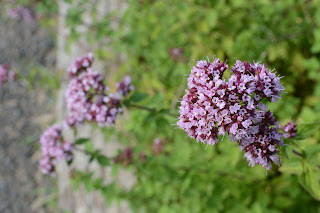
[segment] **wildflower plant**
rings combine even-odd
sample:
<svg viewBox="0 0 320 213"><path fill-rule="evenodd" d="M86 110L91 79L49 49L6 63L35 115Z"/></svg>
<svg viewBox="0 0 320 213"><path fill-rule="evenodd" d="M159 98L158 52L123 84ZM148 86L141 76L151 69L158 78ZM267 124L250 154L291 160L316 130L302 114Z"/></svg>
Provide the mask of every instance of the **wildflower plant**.
<svg viewBox="0 0 320 213"><path fill-rule="evenodd" d="M47 129L40 138L42 153L42 157L39 164L41 171L45 174L55 175L55 165L63 159L64 159L71 164L73 153L72 155L73 147L77 144L82 144L81 140L74 143L65 142L63 139L62 132L63 128L74 128L86 122L92 122L97 124L100 126L109 126L114 125L118 114L122 112L121 102L134 88L131 84L131 78L126 75L123 81L116 83L117 92L113 93L109 93L109 89L105 84L103 75L97 71L93 70L91 66L93 62L93 53L88 53L88 54L75 60L67 70L70 81L65 93L67 108L69 112L62 126L55 125ZM99 156L99 162L105 162L106 160L105 156Z"/></svg>
<svg viewBox="0 0 320 213"><path fill-rule="evenodd" d="M148 175L146 168L153 168L153 163L164 161L163 156L173 158L175 154L168 151L172 145L164 138L155 137L148 151L129 146L112 159L101 154L100 150L84 149L78 147L78 145L90 143L90 139L81 138L73 142L65 142L61 132L65 128L75 128L87 122L94 123L101 127L112 127L125 106L130 109L134 108L149 113L149 117L156 117L156 126L164 125L162 116L178 117L177 124L192 140L217 147L219 142L227 138L237 146L250 166L260 165L267 170L271 170L273 162L280 166L280 156L284 149L284 139L294 138L297 133L296 124L290 122L282 127L267 106L268 102L276 103L281 97L284 88L280 82L281 77L277 75L275 71L268 68L263 64L238 61L231 67L228 80L224 77L230 66L216 57L212 62L205 60L197 61L188 78L188 88L180 101L179 114L174 113L166 109L158 109L147 106L135 104L149 96L144 93L138 92L131 94L134 89L130 76L126 76L113 87L117 90L111 94L102 74L91 67L94 60L92 52L87 55L76 59L67 70L69 82L65 95L68 113L63 126L54 125L47 129L41 137L42 157L39 164L41 171L45 174L55 175L55 166L59 161L64 160L70 164L73 159L73 151L77 149L90 156L90 162L95 159L102 166L108 166L114 163L115 169L119 166L130 167L136 167L138 175ZM182 165L174 168L187 172L191 171L189 167ZM160 164L164 168L170 170L172 166ZM77 177L82 177L83 173L77 171ZM199 170L200 173L207 173L207 170ZM85 179L87 181L94 182L98 180ZM293 151L299 157L301 153ZM103 187L93 186L99 188Z"/></svg>
<svg viewBox="0 0 320 213"><path fill-rule="evenodd" d="M280 93L285 89L280 83L280 78L273 72L262 64L237 61L231 70L231 77L227 80L223 79L224 72L228 69L228 65L218 59L214 59L212 63L205 60L198 61L191 71L190 77L188 79L188 89L182 99L180 109L180 116L177 124L180 128L185 130L190 137L209 145L213 145L219 142L218 135L223 135L228 134L233 141L238 143L241 151L245 151L245 156L249 162L250 167L258 163L270 171L272 161L280 165L280 160L277 155L278 151L278 146L283 146L282 135L278 130L278 124L273 115L262 102L263 98L269 101L276 102L280 97Z"/></svg>
<svg viewBox="0 0 320 213"><path fill-rule="evenodd" d="M93 61L93 54L89 52L89 54L76 60L67 70L70 78L70 82L66 91L66 97L67 107L70 112L66 119L66 124L71 127L82 123L87 120L95 122L100 126L106 126L113 125L115 122L117 114L121 113L122 109L120 105L120 100L128 95L134 88L131 84L131 80L129 76L126 76L124 80L116 84L117 92L109 94L108 89L104 82L104 77L99 72L95 71L91 68Z"/></svg>
<svg viewBox="0 0 320 213"><path fill-rule="evenodd" d="M102 74L93 69L93 54L78 58L68 71L70 78L69 93L66 97L69 104L65 128L76 128L84 123L99 124L107 137L116 134L126 147L114 158L105 157L97 150L89 149L92 141L85 137L72 142L74 149L80 150L85 147L84 152L90 156L89 161L96 160L102 166L112 166L113 173L122 166L132 169L137 177L137 182L130 191L123 190L114 183L104 185L102 180L84 172L76 171L72 179L73 183L85 185L89 189L99 190L107 201L127 199L135 212L208 212L319 212L320 187L319 182L319 87L319 45L317 27L320 23L318 1L300 3L293 1L279 1L249 2L241 0L234 4L228 1L215 2L205 1L180 1L176 0L150 1L132 1L122 17L107 16L101 19L96 18L97 12L91 1L89 7L83 1L67 3L71 8L66 16L70 34L68 41L74 41L85 33L77 31L77 25L81 25L91 11L94 22L85 24L89 28L87 36L89 43L100 47L94 51L106 60L122 61L115 74L117 78L131 70L132 81L127 79L109 88ZM221 60L216 58L211 62L203 60L196 62L190 74L187 62L194 58L201 58L207 55L217 55ZM117 119L123 108L127 108L130 119L123 121ZM113 54L102 45L95 45L100 38L103 44L106 40ZM187 89L184 93L186 86L185 74L189 75ZM118 128L112 128L114 122L119 122ZM252 59L267 64L251 63ZM119 25L113 25L114 20L120 20ZM227 65L225 59L235 63ZM183 131L173 128L177 124ZM268 68L276 68L278 73ZM283 121L295 120L287 124ZM46 0L46 4L55 4ZM132 83L136 89L133 93ZM285 93L282 84L286 87Z"/></svg>
<svg viewBox="0 0 320 213"><path fill-rule="evenodd" d="M42 135L40 139L41 146L42 156L39 163L39 166L42 172L45 174L55 175L55 167L58 162L62 160L67 160L65 161L70 162L72 160L73 156L72 152L73 150L73 146L71 143L64 140L62 134L62 126L56 125L52 125L54 126L49 127Z"/></svg>

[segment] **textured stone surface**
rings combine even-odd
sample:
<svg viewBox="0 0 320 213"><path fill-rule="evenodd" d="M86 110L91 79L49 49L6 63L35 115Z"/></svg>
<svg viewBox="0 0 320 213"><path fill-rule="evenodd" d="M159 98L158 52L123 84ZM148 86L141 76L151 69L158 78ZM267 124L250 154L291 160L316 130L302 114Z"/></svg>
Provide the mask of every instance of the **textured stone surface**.
<svg viewBox="0 0 320 213"><path fill-rule="evenodd" d="M38 139L43 129L43 125L53 121L54 117L50 110L53 105L53 99L46 95L46 93L40 90L29 91L26 81L20 82L12 82L4 84L0 89L0 160L1 164L0 169L0 213L12 213L51 212L43 206L49 195L46 187L53 188L49 180L41 175L38 169L38 157L36 152L38 145ZM34 66L41 65L52 69L55 65L55 52L53 48L53 41L45 29L40 29L37 23L27 23L23 21L7 20L5 14L4 7L5 3L1 1L0 14L0 64L8 64L19 74L26 76Z"/></svg>

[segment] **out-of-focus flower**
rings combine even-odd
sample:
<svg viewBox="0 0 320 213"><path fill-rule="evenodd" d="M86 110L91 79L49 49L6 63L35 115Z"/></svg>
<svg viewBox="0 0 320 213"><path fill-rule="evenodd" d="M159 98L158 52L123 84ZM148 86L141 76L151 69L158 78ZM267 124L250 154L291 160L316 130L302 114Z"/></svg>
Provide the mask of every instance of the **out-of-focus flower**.
<svg viewBox="0 0 320 213"><path fill-rule="evenodd" d="M223 136L227 133L233 141L237 141L242 149L246 151L245 157L249 160L249 165L260 164L269 170L271 167L271 162L279 162L277 147L283 145L281 135L278 131L277 123L272 114L265 105L261 103L261 99L266 99L274 102L280 98L280 93L285 89L280 83L280 77L278 77L263 65L256 63L250 64L246 62L237 61L231 70L231 76L227 81L222 78L224 72L228 69L228 65L215 58L213 62L202 60L197 62L188 79L188 85L189 89L183 97L181 102L180 111L180 116L177 125L187 133L190 137L207 144L212 145L218 142L218 134ZM273 152L269 149L269 144Z"/></svg>
<svg viewBox="0 0 320 213"><path fill-rule="evenodd" d="M119 94L124 97L128 96L129 93L134 90L134 87L131 82L131 78L129 76L125 76L123 80L123 81L116 83L116 87L118 91Z"/></svg>
<svg viewBox="0 0 320 213"><path fill-rule="evenodd" d="M124 149L119 155L114 158L114 163L119 163L125 166L127 166L133 163L134 153L133 154L133 149L131 147L127 147L129 148Z"/></svg>
<svg viewBox="0 0 320 213"><path fill-rule="evenodd" d="M5 82L9 81L13 81L16 80L16 73L12 71L9 71L9 66L5 65L1 65L0 63L0 86L2 86Z"/></svg>
<svg viewBox="0 0 320 213"><path fill-rule="evenodd" d="M139 154L139 158L141 162L142 163L146 163L147 159L147 157L145 153L144 152L140 152Z"/></svg>
<svg viewBox="0 0 320 213"><path fill-rule="evenodd" d="M68 70L69 75L71 78L69 85L66 91L66 95L67 107L70 112L66 119L65 123L69 126L73 127L86 121L91 121L95 122L100 126L105 126L114 125L117 115L122 112L121 104L120 100L129 94L134 88L131 84L131 80L128 76L121 82L116 85L118 89L118 93L114 94L108 94L108 89L103 81L104 79L100 73L92 70L91 66L93 62L93 56L91 52L87 56L77 59Z"/></svg>
<svg viewBox="0 0 320 213"><path fill-rule="evenodd" d="M72 150L73 152L73 146L71 143L64 141L62 134L62 127L58 125L54 125L50 127L42 134L42 135L40 139L42 155L42 157L40 161L39 166L41 170L44 174L49 174L54 175L55 173L55 165L60 161L64 159L67 161L71 161L73 157Z"/></svg>
<svg viewBox="0 0 320 213"><path fill-rule="evenodd" d="M285 126L280 126L280 129L284 132L283 137L286 138L292 138L296 137L297 129L296 130L297 125L292 121L288 122Z"/></svg>
<svg viewBox="0 0 320 213"><path fill-rule="evenodd" d="M67 124L71 126L76 125L83 122L88 117L90 121L93 119L89 112L91 108L93 98L97 96L104 96L104 91L105 93L106 88L103 82L103 76L96 72L90 69L87 70L87 71L81 74L76 78L71 79L71 80L66 91L66 96L67 108L69 109L70 113L66 120Z"/></svg>
<svg viewBox="0 0 320 213"><path fill-rule="evenodd" d="M180 47L181 48L169 48L169 50L168 50L172 60L175 61L177 61L183 58L184 49Z"/></svg>
<svg viewBox="0 0 320 213"><path fill-rule="evenodd" d="M22 19L28 22L33 22L35 21L35 17L34 15L30 9L25 7L22 5L18 5L17 7L9 9L8 12L9 16L13 19Z"/></svg>
<svg viewBox="0 0 320 213"><path fill-rule="evenodd" d="M75 60L72 64L67 70L68 73L70 78L72 78L78 75L82 72L87 70L92 64L94 60L93 53L90 52L85 56L79 58Z"/></svg>
<svg viewBox="0 0 320 213"><path fill-rule="evenodd" d="M161 154L164 150L165 146L164 145L164 141L159 138L156 138L154 141L153 145L152 146L152 150L155 155L157 155Z"/></svg>

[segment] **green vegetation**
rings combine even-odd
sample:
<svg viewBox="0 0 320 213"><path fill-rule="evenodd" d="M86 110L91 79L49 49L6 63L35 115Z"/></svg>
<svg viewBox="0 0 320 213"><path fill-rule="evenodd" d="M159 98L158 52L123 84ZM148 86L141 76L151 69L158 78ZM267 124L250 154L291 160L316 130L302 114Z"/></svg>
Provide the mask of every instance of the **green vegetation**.
<svg viewBox="0 0 320 213"><path fill-rule="evenodd" d="M107 81L119 80L123 74L129 74L132 78L136 91L126 103L130 111L130 119L120 120L115 129L122 142L134 147L133 151L135 158L129 167L135 171L138 181L131 191L125 192L113 184L105 186L100 179L94 179L92 174L75 172L73 181L75 185L84 184L88 190L100 190L108 201L123 199L127 199L136 212L185 213L208 212L320 212L320 130L320 1L316 0L305 1L299 0L274 1L270 0L255 1L239 0L184 0L131 0L123 15L112 13L102 19L96 18L97 5L90 3L88 8L88 1L72 2L67 22L72 30L70 41L79 39L76 27L84 22L82 16L84 12L92 14L93 23L87 36L88 42L94 46L99 46L93 53L108 64L106 72L115 78ZM298 123L298 137L284 142L289 145L282 150L281 167L274 166L267 174L261 166L249 167L239 150L226 138L217 145L207 147L192 140L181 130L175 128L176 118L170 115L178 112L179 101L186 88L186 78L195 60L214 56L233 64L237 60L260 61L280 74L287 93L276 103L267 105L283 124L291 119ZM156 156L151 148L155 137L164 141L164 151ZM111 163L93 149L87 153L96 153L95 158L103 167ZM132 108L133 104L153 109L146 112ZM141 161L138 156L141 151L147 155L146 162ZM118 70L112 70L109 62L118 64ZM109 24L118 19L119 26L115 27ZM172 53L176 47L178 54ZM103 130L110 135L111 130ZM89 143L86 139L80 143ZM44 3L40 8L44 11ZM116 164L114 171L120 166Z"/></svg>

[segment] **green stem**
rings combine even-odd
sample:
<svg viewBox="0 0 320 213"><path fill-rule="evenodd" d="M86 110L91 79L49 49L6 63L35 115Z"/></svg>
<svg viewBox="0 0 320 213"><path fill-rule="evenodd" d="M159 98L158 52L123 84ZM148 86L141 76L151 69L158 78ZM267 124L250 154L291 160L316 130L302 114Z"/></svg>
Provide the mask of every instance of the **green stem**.
<svg viewBox="0 0 320 213"><path fill-rule="evenodd" d="M152 108L144 106L134 104L130 104L129 107L132 107L138 109L145 110L151 112L159 112L159 110ZM178 114L174 114L170 112L162 112L165 114L169 115L173 117L177 117L179 116Z"/></svg>
<svg viewBox="0 0 320 213"><path fill-rule="evenodd" d="M295 150L292 150L292 153L299 157L304 158L304 155L301 153Z"/></svg>

